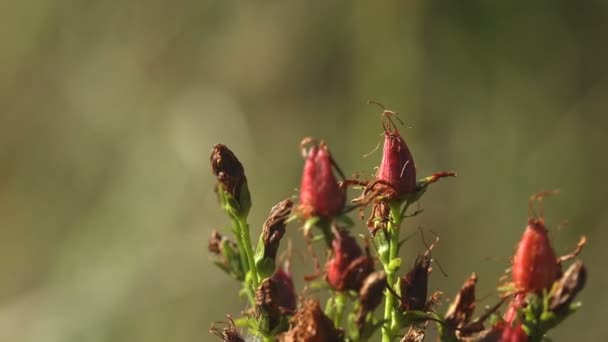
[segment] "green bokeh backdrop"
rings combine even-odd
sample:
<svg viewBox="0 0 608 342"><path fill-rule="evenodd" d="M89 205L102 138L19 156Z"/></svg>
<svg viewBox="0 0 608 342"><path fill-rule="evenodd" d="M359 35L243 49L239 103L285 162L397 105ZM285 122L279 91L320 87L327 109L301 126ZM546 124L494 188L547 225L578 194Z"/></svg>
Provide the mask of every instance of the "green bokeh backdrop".
<svg viewBox="0 0 608 342"><path fill-rule="evenodd" d="M368 99L376 100L399 112L409 128L403 130L422 176L438 170L457 170L460 176L434 185L420 203L426 211L403 228L414 233L418 224L442 237L434 253L449 277L433 272L430 285L453 295L472 270L478 272L481 303L492 304L491 295L506 267L527 219L527 197L537 191L559 187L563 193L546 201L546 213L555 247L561 254L573 248L580 234L588 234L589 244L582 256L589 268L589 284L581 296L585 307L550 335L556 341L598 341L608 339L608 330L602 323L608 307L606 262L608 215L605 209L607 163L605 149L608 130L608 4L604 1L384 1L140 1L23 0L0 3L0 341L54 342L139 341L210 341L209 323L246 308L235 294L239 288L209 262L206 243L210 230L228 224L216 203L208 160L211 145L222 141L237 153L245 165L254 202L250 223L256 235L271 205L296 192L302 163L297 144L307 135L325 139L343 170L371 175L381 153L361 158L381 141L380 108L365 104ZM295 224L288 231L298 250L294 262L298 276L311 270ZM405 267L424 249L420 239L413 239L404 246Z"/></svg>

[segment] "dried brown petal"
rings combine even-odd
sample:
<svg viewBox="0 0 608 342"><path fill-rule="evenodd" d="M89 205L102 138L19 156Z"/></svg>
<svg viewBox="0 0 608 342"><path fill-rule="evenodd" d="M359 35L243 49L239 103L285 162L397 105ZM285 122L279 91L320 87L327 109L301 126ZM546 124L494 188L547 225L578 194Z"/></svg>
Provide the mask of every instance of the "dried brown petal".
<svg viewBox="0 0 608 342"><path fill-rule="evenodd" d="M549 307L552 312L558 313L567 310L578 293L584 286L586 281L587 275L586 269L582 261L577 261L568 268L560 279L555 284L549 300Z"/></svg>
<svg viewBox="0 0 608 342"><path fill-rule="evenodd" d="M279 336L279 341L284 342L338 342L343 341L343 332L335 328L333 323L323 312L318 301L310 299L303 302L301 309L297 311L291 321L292 325L291 329L285 333Z"/></svg>
<svg viewBox="0 0 608 342"><path fill-rule="evenodd" d="M290 214L293 203L290 199L285 199L277 204L271 209L270 214L263 226L262 237L265 249L264 250L264 259L269 258L273 260L275 259L279 245L279 243L285 232L286 221Z"/></svg>
<svg viewBox="0 0 608 342"><path fill-rule="evenodd" d="M469 322L475 308L475 288L477 280L478 279L475 273L471 273L473 274L467 279L457 295L453 303L449 308L445 318L447 325L453 328L460 328Z"/></svg>

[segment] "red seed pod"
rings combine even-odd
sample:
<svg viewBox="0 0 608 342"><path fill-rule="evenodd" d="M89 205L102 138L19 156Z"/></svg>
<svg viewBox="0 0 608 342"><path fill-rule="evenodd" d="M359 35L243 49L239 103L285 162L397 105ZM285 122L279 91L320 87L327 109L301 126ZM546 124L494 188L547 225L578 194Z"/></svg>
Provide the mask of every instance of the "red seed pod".
<svg viewBox="0 0 608 342"><path fill-rule="evenodd" d="M333 173L334 163L328 148L323 142L319 142L311 147L305 155L305 163L301 181L300 194L300 201L299 212L305 219L313 216L332 217L340 215L344 207L346 198L345 192L339 185ZM302 145L312 141L306 138L302 143Z"/></svg>
<svg viewBox="0 0 608 342"><path fill-rule="evenodd" d="M513 260L512 271L513 280L518 290L526 293L530 292L539 293L544 289L550 288L554 281L558 279L561 273L561 268L557 258L549 240L548 233L542 218L533 218L530 219L518 246Z"/></svg>
<svg viewBox="0 0 608 342"><path fill-rule="evenodd" d="M328 261L326 265L326 278L331 287L338 291L352 290L359 291L364 280L374 269L373 260L368 254L364 254L354 238L349 235L347 231L341 231L334 229L334 238L332 242L332 250L333 256Z"/></svg>
<svg viewBox="0 0 608 342"><path fill-rule="evenodd" d="M391 130L385 126L383 155L381 163L376 176L376 180L378 184L383 184L386 188L381 192L392 199L402 198L414 191L416 186L416 168L410 151L404 140L396 129Z"/></svg>

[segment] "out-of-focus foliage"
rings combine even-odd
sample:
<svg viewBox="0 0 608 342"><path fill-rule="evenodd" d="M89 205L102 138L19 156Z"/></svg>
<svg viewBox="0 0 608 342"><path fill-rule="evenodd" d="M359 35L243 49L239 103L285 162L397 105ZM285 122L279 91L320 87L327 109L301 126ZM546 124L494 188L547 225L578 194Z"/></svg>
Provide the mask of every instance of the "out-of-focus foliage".
<svg viewBox="0 0 608 342"><path fill-rule="evenodd" d="M252 229L257 234L271 205L296 191L302 164L297 145L303 136L324 137L344 171L370 174L380 158L378 152L362 159L381 140L380 108L364 104L372 98L398 111L408 127L403 130L422 176L439 169L456 169L460 175L433 188L421 203L426 212L405 224L409 234L419 225L437 232L442 239L433 253L450 277L433 272L430 285L453 295L473 269L480 276L480 296L492 293L525 226L529 193L559 187L562 195L546 200L547 218L557 251L570 250L581 233L589 234L589 247L582 255L590 272L588 287L582 292L583 308L550 335L556 341L596 341L608 338L608 330L596 321L608 308L608 274L605 270L608 217L605 207L607 162L605 149L608 130L608 5L602 1L453 1L354 1L125 1L25 0L0 3L0 341L208 341L209 323L245 309L234 295L239 288L207 259L206 240L211 230L228 224L216 202L208 160L211 145L225 142L244 162L253 198ZM294 224L286 234L297 242L294 266L306 273L311 270ZM425 248L418 237L405 243L406 264ZM569 225L557 228L567 218Z"/></svg>

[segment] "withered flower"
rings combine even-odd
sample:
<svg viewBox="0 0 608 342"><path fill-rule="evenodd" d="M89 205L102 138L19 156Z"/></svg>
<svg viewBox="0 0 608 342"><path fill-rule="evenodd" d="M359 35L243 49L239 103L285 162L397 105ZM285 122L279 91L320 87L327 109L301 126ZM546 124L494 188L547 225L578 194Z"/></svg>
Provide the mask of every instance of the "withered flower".
<svg viewBox="0 0 608 342"><path fill-rule="evenodd" d="M272 277L264 279L257 290L255 298L256 303L255 308L255 314L261 328L267 333L285 331L287 327L287 315L291 315L295 310L296 305L295 300L295 293L291 276L280 270Z"/></svg>
<svg viewBox="0 0 608 342"><path fill-rule="evenodd" d="M272 275L275 269L275 261L280 242L285 233L286 220L287 220L290 214L293 203L290 199L285 199L274 206L271 210L269 216L265 222L263 228L255 255L255 260L258 271L261 277L264 278Z"/></svg>
<svg viewBox="0 0 608 342"><path fill-rule="evenodd" d="M566 270L561 278L556 282L550 295L549 304L549 308L552 312L561 313L568 309L578 293L581 291L585 284L587 276L586 268L581 261L576 261Z"/></svg>
<svg viewBox="0 0 608 342"><path fill-rule="evenodd" d="M235 214L241 216L246 216L250 210L251 204L251 200L244 169L241 163L231 150L223 144L216 144L213 148L210 158L212 170L213 174L218 178L218 192L222 205Z"/></svg>
<svg viewBox="0 0 608 342"><path fill-rule="evenodd" d="M217 322L213 323L209 331L214 335L220 338L225 342L246 342L240 335L236 329L234 321L230 315L227 316L229 322ZM226 325L226 327L219 329L221 328L216 327L216 323L222 323Z"/></svg>
<svg viewBox="0 0 608 342"><path fill-rule="evenodd" d="M214 263L224 271L240 281L244 280L244 271L237 244L225 237L215 230L213 230L209 239L208 246L208 250L215 255L214 259Z"/></svg>
<svg viewBox="0 0 608 342"><path fill-rule="evenodd" d="M271 278L273 282L277 285L280 290L277 296L277 302L282 311L287 312L295 312L297 305L297 298L294 284L292 275L287 266L282 268L277 269Z"/></svg>
<svg viewBox="0 0 608 342"><path fill-rule="evenodd" d="M383 271L378 271L370 274L366 277L359 291L359 309L356 315L356 322L358 327L361 328L365 321L367 314L371 312L381 303L384 298L383 293L387 286L386 275Z"/></svg>
<svg viewBox="0 0 608 342"><path fill-rule="evenodd" d="M335 291L345 291L350 290L359 291L364 280L374 269L373 259L369 256L369 252L364 254L354 238L348 234L345 230L334 229L334 238L332 242L332 256L328 261L326 265L326 277L329 284Z"/></svg>
<svg viewBox="0 0 608 342"><path fill-rule="evenodd" d="M470 320L475 308L475 290L477 279L478 279L476 274L472 272L472 275L467 279L452 303L447 312L445 318L446 324L453 329L461 328L471 321Z"/></svg>
<svg viewBox="0 0 608 342"><path fill-rule="evenodd" d="M341 214L345 204L346 196L345 191L339 185L334 175L333 171L335 164L326 144L322 141L317 143L313 140L309 138L302 142L303 146L310 142L314 143L305 154L305 163L302 176L300 190L300 202L298 210L301 216L306 219L314 216L327 217L334 217Z"/></svg>
<svg viewBox="0 0 608 342"><path fill-rule="evenodd" d="M429 254L426 253L416 258L414 267L404 276L400 279L400 292L401 297L400 308L403 311L418 310L424 310L426 306L428 287L428 276L430 268L431 259Z"/></svg>
<svg viewBox="0 0 608 342"><path fill-rule="evenodd" d="M318 301L310 299L303 302L301 307L294 316L291 321L291 327L289 331L279 336L279 341L284 342L339 342L344 340L343 331L336 329L333 323L323 312Z"/></svg>

